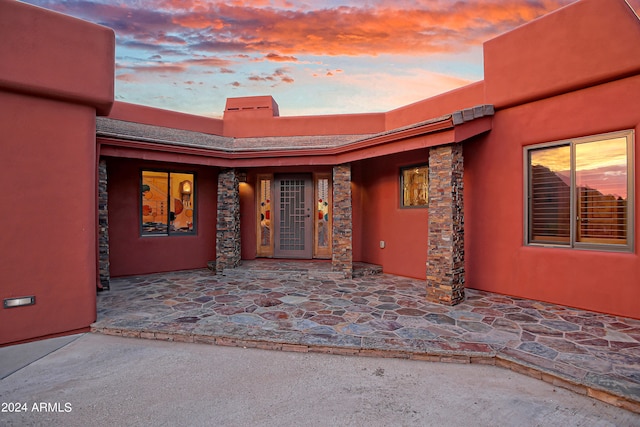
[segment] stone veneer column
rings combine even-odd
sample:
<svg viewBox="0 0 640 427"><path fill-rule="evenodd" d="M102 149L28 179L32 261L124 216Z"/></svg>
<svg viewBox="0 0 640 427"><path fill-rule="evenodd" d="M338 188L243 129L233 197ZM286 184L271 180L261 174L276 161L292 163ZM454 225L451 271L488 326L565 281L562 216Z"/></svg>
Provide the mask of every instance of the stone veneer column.
<svg viewBox="0 0 640 427"><path fill-rule="evenodd" d="M456 305L464 300L464 223L463 200L463 156L461 143L442 146L432 147L429 152L429 238L427 268L427 301L449 305Z"/></svg>
<svg viewBox="0 0 640 427"><path fill-rule="evenodd" d="M232 168L221 170L218 177L217 211L216 246L216 272L220 273L225 269L239 267L241 258L240 210L239 185L237 170Z"/></svg>
<svg viewBox="0 0 640 427"><path fill-rule="evenodd" d="M108 204L107 181L107 164L105 159L100 159L98 167L98 246L99 252L98 256L99 278L99 282L103 289L110 289L109 243L108 220Z"/></svg>
<svg viewBox="0 0 640 427"><path fill-rule="evenodd" d="M351 188L351 164L341 164L333 167L333 197L332 216L333 220L332 241L332 271L343 272L346 278L351 278L353 270L352 231L352 211Z"/></svg>

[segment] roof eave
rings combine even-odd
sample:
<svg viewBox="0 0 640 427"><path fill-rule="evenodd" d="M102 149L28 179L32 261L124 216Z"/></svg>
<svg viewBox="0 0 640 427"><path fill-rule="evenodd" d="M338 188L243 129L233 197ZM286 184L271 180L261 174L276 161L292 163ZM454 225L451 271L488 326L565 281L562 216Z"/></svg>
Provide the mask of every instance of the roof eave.
<svg viewBox="0 0 640 427"><path fill-rule="evenodd" d="M333 164L348 161L354 161L368 158L452 143L459 143L490 130L492 125L493 107L489 105L482 105L401 128L358 139L337 145L314 146L270 147L255 149L247 149L191 145L136 136L121 135L103 131L96 132L102 146L120 147L119 151L110 150L112 154L123 153L125 147L135 150L141 150L201 156L211 159L219 159L222 165L238 164L240 166L259 166L272 165L275 161L278 165L323 164ZM212 160L205 162L209 165Z"/></svg>

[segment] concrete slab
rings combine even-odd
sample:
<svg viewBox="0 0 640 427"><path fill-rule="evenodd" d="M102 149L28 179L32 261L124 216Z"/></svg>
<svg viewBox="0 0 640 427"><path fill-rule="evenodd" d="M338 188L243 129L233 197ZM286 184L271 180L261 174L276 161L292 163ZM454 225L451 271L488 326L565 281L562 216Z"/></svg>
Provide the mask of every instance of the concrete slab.
<svg viewBox="0 0 640 427"><path fill-rule="evenodd" d="M84 334L77 334L72 335L37 341L5 347L0 347L0 380L6 377L28 365L76 340Z"/></svg>
<svg viewBox="0 0 640 427"><path fill-rule="evenodd" d="M100 335L87 334L23 368L0 381L0 401L4 407L13 411L0 412L0 424L4 426L44 425L51 426L162 425L219 426L283 426L296 425L315 426L338 425L371 426L497 426L623 426L640 425L640 415L498 367L472 364L456 364L274 351L171 342L152 341ZM18 413L9 403L23 403L25 410Z"/></svg>

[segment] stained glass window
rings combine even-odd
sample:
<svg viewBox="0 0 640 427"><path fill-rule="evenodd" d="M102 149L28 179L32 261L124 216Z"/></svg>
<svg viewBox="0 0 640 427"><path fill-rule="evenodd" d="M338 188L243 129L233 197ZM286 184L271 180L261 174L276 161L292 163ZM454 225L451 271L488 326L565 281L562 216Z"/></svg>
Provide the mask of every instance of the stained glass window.
<svg viewBox="0 0 640 427"><path fill-rule="evenodd" d="M428 203L428 165L419 165L401 169L401 180L402 194L401 207L427 207Z"/></svg>

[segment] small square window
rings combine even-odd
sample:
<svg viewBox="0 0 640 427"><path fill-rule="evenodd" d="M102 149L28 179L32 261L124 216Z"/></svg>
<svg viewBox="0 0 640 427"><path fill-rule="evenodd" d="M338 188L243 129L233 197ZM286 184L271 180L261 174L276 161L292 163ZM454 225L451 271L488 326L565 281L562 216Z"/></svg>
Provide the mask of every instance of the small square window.
<svg viewBox="0 0 640 427"><path fill-rule="evenodd" d="M408 207L412 208L417 207L428 207L428 164L422 164L409 167L401 168L401 207Z"/></svg>

